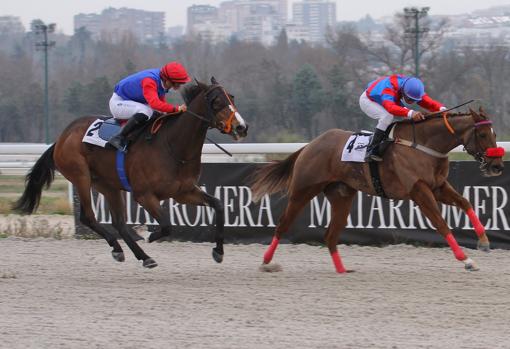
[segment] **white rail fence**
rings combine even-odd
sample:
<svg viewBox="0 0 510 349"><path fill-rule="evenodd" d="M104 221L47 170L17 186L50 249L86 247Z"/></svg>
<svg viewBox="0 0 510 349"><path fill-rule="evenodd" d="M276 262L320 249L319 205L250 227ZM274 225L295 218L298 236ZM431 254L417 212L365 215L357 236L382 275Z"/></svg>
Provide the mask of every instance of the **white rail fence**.
<svg viewBox="0 0 510 349"><path fill-rule="evenodd" d="M286 154L294 152L308 143L231 143L227 144L219 144L234 155L231 159L221 150L213 144L205 144L203 148L203 155L202 160L205 162L251 162L264 161L267 154ZM0 143L0 174L24 174L33 166L35 162L50 145L39 143ZM506 153L510 151L510 142L499 142L498 146L505 148ZM462 147L457 147L450 153L462 153Z"/></svg>
<svg viewBox="0 0 510 349"><path fill-rule="evenodd" d="M258 162L266 160L266 155L273 154L288 154L296 151L308 143L248 143L244 144L240 143L219 144L224 148L234 155L230 158L220 149L212 144L204 144L203 151L202 162ZM25 175L48 147L49 145L41 143L0 143L0 175ZM510 142L499 142L498 146L504 147L506 152L510 151ZM72 186L69 182L68 196L69 202L72 203ZM453 149L451 153L460 153L464 150L460 147Z"/></svg>

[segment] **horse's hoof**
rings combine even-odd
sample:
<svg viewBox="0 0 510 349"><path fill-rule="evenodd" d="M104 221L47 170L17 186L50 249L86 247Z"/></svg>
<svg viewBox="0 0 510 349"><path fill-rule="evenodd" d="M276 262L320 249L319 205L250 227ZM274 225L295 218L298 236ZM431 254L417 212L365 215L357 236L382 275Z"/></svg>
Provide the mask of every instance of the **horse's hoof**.
<svg viewBox="0 0 510 349"><path fill-rule="evenodd" d="M277 263L264 263L259 266L259 271L262 272L267 272L271 273L276 272L281 272L283 269L281 265Z"/></svg>
<svg viewBox="0 0 510 349"><path fill-rule="evenodd" d="M143 261L143 267L148 268L153 268L157 266L157 264L155 260L151 258L147 258L147 259Z"/></svg>
<svg viewBox="0 0 510 349"><path fill-rule="evenodd" d="M223 260L223 254L218 252L216 248L213 248L212 253L213 258L217 263L221 263Z"/></svg>
<svg viewBox="0 0 510 349"><path fill-rule="evenodd" d="M125 257L124 252L114 252L113 250L112 255L112 257L118 262L123 262L125 261Z"/></svg>
<svg viewBox="0 0 510 349"><path fill-rule="evenodd" d="M490 243L484 243L479 241L477 245L477 249L484 252L490 252Z"/></svg>
<svg viewBox="0 0 510 349"><path fill-rule="evenodd" d="M469 271L479 271L479 268L475 262L469 258L468 258L463 261L465 269Z"/></svg>
<svg viewBox="0 0 510 349"><path fill-rule="evenodd" d="M143 240L145 239L137 233L134 229L131 229L127 231L129 235L134 241L138 241Z"/></svg>
<svg viewBox="0 0 510 349"><path fill-rule="evenodd" d="M160 238L159 234L155 233L151 233L147 239L147 242L150 243L151 243L159 239Z"/></svg>

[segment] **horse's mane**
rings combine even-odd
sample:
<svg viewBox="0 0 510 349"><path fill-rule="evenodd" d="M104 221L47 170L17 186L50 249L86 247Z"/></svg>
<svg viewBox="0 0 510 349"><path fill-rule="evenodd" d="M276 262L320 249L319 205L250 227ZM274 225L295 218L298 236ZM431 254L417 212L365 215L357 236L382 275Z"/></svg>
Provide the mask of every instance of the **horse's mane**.
<svg viewBox="0 0 510 349"><path fill-rule="evenodd" d="M447 112L447 116L448 118L452 118L466 116L470 116L473 114L470 112L459 112L453 113ZM435 113L435 114L428 117L425 119L430 119L443 118L443 114L441 113Z"/></svg>
<svg viewBox="0 0 510 349"><path fill-rule="evenodd" d="M200 83L196 84L190 84L186 86L183 87L181 91L181 95L185 103L185 104L189 105L194 98L201 92L203 91L204 87L204 85Z"/></svg>
<svg viewBox="0 0 510 349"><path fill-rule="evenodd" d="M427 115L425 120L415 121L413 122L416 124L425 122L429 120L431 120L443 118L443 114L441 113L435 113L432 115L428 116ZM467 116L471 116L473 114L470 112L459 112L453 113L447 112L447 116L449 119L452 118ZM399 123L407 124L408 123L414 123L412 122L414 121L406 119L408 120L403 120ZM484 115L480 114L480 115L483 119L487 119L488 118Z"/></svg>

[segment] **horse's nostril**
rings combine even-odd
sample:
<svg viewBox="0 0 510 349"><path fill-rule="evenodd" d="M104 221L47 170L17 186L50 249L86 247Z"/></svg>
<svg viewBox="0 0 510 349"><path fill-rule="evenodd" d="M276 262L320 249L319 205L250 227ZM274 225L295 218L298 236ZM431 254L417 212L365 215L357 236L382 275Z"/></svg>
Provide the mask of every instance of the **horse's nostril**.
<svg viewBox="0 0 510 349"><path fill-rule="evenodd" d="M246 129L246 127L242 125L237 125L236 127L236 131L239 133L241 133L245 131Z"/></svg>
<svg viewBox="0 0 510 349"><path fill-rule="evenodd" d="M493 171L496 172L502 172L504 168L504 166L502 165L493 165L492 168Z"/></svg>

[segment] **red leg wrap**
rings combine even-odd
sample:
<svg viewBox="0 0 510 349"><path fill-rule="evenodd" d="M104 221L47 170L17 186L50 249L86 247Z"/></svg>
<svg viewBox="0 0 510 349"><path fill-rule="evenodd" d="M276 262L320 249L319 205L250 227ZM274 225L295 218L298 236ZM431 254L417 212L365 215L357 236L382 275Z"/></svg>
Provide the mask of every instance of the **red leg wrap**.
<svg viewBox="0 0 510 349"><path fill-rule="evenodd" d="M485 228L480 221L476 214L472 208L471 208L466 211L466 212L471 222L478 237L480 237L485 234Z"/></svg>
<svg viewBox="0 0 510 349"><path fill-rule="evenodd" d="M346 271L346 269L344 267L339 254L338 251L334 251L336 252L331 253L331 256L337 273L345 273Z"/></svg>
<svg viewBox="0 0 510 349"><path fill-rule="evenodd" d="M455 256L457 260L462 261L466 259L467 257L459 246L452 233L448 233L446 236L446 241L447 241Z"/></svg>
<svg viewBox="0 0 510 349"><path fill-rule="evenodd" d="M270 263L272 259L276 249L279 243L279 239L277 237L273 237L272 241L270 245L266 251L264 255L263 260L264 264L268 264Z"/></svg>

